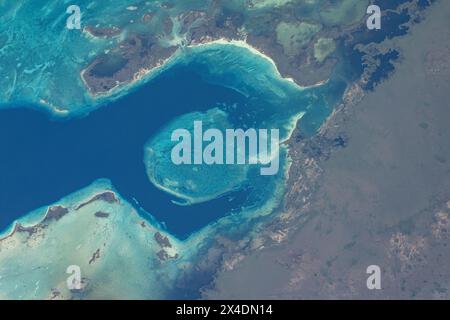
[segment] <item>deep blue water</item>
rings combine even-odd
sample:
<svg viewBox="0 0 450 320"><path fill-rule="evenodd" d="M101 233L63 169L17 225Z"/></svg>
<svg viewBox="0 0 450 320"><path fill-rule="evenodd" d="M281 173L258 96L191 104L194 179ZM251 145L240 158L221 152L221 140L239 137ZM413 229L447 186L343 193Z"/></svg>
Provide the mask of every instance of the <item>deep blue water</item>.
<svg viewBox="0 0 450 320"><path fill-rule="evenodd" d="M374 59L379 61L379 64L377 68L371 75L367 84L366 85L366 89L373 90L375 86L382 82L382 80L387 79L391 72L393 72L395 69L393 62L399 59L400 55L398 51L392 49L385 54L381 54L374 56Z"/></svg>
<svg viewBox="0 0 450 320"><path fill-rule="evenodd" d="M93 112L88 117L65 120L51 120L48 114L28 108L0 109L0 229L4 228L16 219L35 209L52 203L67 195L83 188L100 178L108 178L123 197L132 202L135 198L143 208L159 220L164 222L170 232L182 238L238 207L243 203L244 193L236 193L202 204L190 206L179 206L172 203L172 197L154 187L149 181L145 171L143 148L148 139L165 124L179 115L189 112L209 109L217 103L243 103L245 98L233 90L207 83L198 75L187 67L179 67L166 73L123 98Z"/></svg>
<svg viewBox="0 0 450 320"><path fill-rule="evenodd" d="M407 8L398 13L390 11L386 12L383 12L382 21L382 26L380 30L368 30L365 25L361 26L360 30L356 32L352 35L354 39L354 43L363 44L380 43L387 39L392 39L396 37L402 36L407 34L409 30L409 27L404 25L406 23L410 21L411 17L409 14Z"/></svg>
<svg viewBox="0 0 450 320"><path fill-rule="evenodd" d="M400 5L409 2L404 0L381 0L374 3L381 7L383 11L382 20L382 26L381 30L368 30L366 26L362 25L358 31L353 34L350 40L339 44L339 50L344 58L341 62L341 66L337 67L340 73L346 76L348 81L352 81L358 79L363 73L365 68L364 63L364 53L355 47L358 44L380 43L386 40L405 35L409 32L409 27L404 25L410 21L411 17L406 8L397 13L389 10L397 9ZM376 55L373 58L379 61L379 65L373 73L364 89L372 90L395 69L393 62L399 59L400 55L396 50L391 50L385 54ZM431 3L427 0L423 0L419 5L422 10Z"/></svg>

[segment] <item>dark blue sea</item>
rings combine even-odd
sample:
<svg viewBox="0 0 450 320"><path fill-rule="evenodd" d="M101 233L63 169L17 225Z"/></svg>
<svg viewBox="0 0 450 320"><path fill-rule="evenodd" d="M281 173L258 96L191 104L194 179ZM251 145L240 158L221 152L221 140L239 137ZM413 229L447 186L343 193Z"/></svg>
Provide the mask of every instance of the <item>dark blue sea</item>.
<svg viewBox="0 0 450 320"><path fill-rule="evenodd" d="M93 112L86 117L63 120L54 119L48 113L24 106L0 110L0 229L4 229L15 220L33 210L52 203L87 186L97 179L102 178L110 179L117 191L127 200L140 206L166 225L169 231L182 238L238 207L242 204L243 196L238 193L230 194L206 203L189 206L180 206L172 203L173 197L156 188L150 183L145 171L143 148L147 140L165 124L175 117L188 112L206 110L218 103L232 104L242 103L245 98L234 90L211 84L205 81L194 71L186 67L177 67L122 98Z"/></svg>

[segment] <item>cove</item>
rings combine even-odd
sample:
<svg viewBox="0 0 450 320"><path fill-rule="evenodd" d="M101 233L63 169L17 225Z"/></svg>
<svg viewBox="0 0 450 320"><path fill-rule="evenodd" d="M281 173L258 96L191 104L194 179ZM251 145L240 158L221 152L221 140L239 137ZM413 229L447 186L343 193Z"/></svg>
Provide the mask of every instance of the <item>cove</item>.
<svg viewBox="0 0 450 320"><path fill-rule="evenodd" d="M110 103L82 118L78 117L63 120L52 118L48 113L36 111L37 106L16 105L12 108L0 110L0 229L4 229L15 220L33 210L51 204L67 195L83 188L100 178L108 178L120 194L125 198L150 213L173 234L180 238L184 238L209 223L241 207L245 200L245 192L235 192L205 203L187 206L180 206L173 203L174 197L154 187L149 180L145 172L143 148L147 140L169 121L187 112L208 110L218 104L243 104L247 98L234 90L207 82L201 78L193 66L175 67L124 97Z"/></svg>

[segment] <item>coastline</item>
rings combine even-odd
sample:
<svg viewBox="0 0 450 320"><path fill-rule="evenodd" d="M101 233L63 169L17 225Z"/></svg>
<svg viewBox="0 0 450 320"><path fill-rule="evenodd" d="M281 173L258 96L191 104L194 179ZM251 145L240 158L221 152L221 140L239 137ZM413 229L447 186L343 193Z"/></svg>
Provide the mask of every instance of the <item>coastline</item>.
<svg viewBox="0 0 450 320"><path fill-rule="evenodd" d="M276 77L293 85L299 90L304 90L319 87L327 83L329 79L317 83L310 86L303 86L298 83L292 78L283 76L274 60L259 49L249 44L244 40L232 40L225 38L219 38L219 39L193 44L178 48L167 58L159 60L158 63L147 68L144 67L140 69L131 76L129 81L118 83L113 87L104 92L100 92L96 93L92 91L85 79L85 74L89 67L83 68L79 73L79 77L87 98L88 99L86 103L77 107L72 110L66 109L61 106L56 106L46 99L41 98L36 102L30 101L31 105L35 103L46 107L52 116L59 118L68 118L80 116L87 116L90 112L103 107L107 104L120 98L126 95L130 92L149 82L165 71L177 65L178 61L183 59L186 56L185 49L192 50L206 48L216 45L223 46L232 46L245 49L251 54L263 59L270 63L275 73ZM14 101L7 103L10 104L14 103ZM239 87L234 89L239 91Z"/></svg>
<svg viewBox="0 0 450 320"><path fill-rule="evenodd" d="M93 100L94 109L101 107L102 105L112 101L125 95L130 91L140 87L153 79L163 72L169 69L177 64L177 60L182 59L185 55L184 48L193 49L207 48L215 45L232 46L242 48L247 50L252 54L257 56L269 62L272 66L278 78L288 82L295 86L298 90L303 90L311 88L319 87L327 83L329 79L320 82L310 86L302 86L296 82L293 78L285 77L281 74L274 60L256 48L244 41L240 40L230 40L225 38L221 38L216 40L212 40L207 42L189 45L178 49L169 57L160 61L155 65L149 68L142 68L134 74L130 81L123 83L118 83L117 85L105 92L97 93L92 93L87 83L84 78L84 75L87 69L85 67L80 73L80 77L88 94ZM240 90L236 88L235 90Z"/></svg>

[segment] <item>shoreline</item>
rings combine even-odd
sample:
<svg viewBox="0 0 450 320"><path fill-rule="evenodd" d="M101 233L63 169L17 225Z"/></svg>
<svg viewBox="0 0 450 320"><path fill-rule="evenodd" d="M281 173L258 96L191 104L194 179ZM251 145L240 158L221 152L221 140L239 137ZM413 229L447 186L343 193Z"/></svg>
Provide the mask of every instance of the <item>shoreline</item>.
<svg viewBox="0 0 450 320"><path fill-rule="evenodd" d="M269 56L259 49L249 44L244 40L234 40L222 38L201 43L193 44L178 48L173 54L166 58L161 60L155 65L147 68L143 67L133 74L129 81L118 83L107 91L95 93L90 88L84 77L88 67L83 68L79 73L79 77L84 87L85 93L90 100L82 106L78 106L75 110L69 110L53 104L49 100L41 99L36 102L28 102L31 104L35 104L43 106L48 109L51 115L60 118L68 118L80 116L88 116L91 112L103 107L107 104L126 95L131 91L136 89L146 84L155 78L163 72L177 65L177 60L186 55L183 49L198 49L216 45L227 46L232 46L248 50L248 52L263 59L271 64L275 73L276 77L293 85L299 90L304 90L319 87L328 83L329 79L314 84L309 86L303 86L298 83L292 77L284 77L279 70L275 61ZM9 102L6 104L14 104L14 102ZM233 89L239 91L239 88Z"/></svg>

